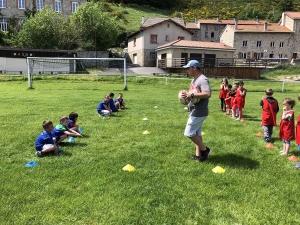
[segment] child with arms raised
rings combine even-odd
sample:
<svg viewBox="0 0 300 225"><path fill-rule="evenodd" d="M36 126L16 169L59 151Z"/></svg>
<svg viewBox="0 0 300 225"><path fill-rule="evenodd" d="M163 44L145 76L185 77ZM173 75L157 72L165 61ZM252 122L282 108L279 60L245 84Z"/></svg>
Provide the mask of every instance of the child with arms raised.
<svg viewBox="0 0 300 225"><path fill-rule="evenodd" d="M53 152L54 155L58 155L58 150L59 150L54 141L55 140L52 135L51 133L53 130L54 129L53 124L51 121L47 120L45 121L44 121L42 125L44 129L44 131L37 137L35 145L36 151L36 155L41 157L45 155L45 153L52 152Z"/></svg>
<svg viewBox="0 0 300 225"><path fill-rule="evenodd" d="M283 141L283 149L284 150L280 151L280 155L286 155L289 153L290 147L290 141L295 139L295 131L294 116L294 112L293 107L295 104L295 100L294 100L290 98L285 98L283 101L283 111L280 124L280 132L279 136Z"/></svg>
<svg viewBox="0 0 300 225"><path fill-rule="evenodd" d="M221 111L225 111L224 112L226 111L226 107L224 99L226 98L226 94L228 91L228 80L225 78L223 78L220 86L219 98L221 102Z"/></svg>
<svg viewBox="0 0 300 225"><path fill-rule="evenodd" d="M60 123L53 129L52 134L55 139L56 139L56 143L60 143L61 142L69 136L76 137L83 137L81 134L74 130L68 128L67 125L68 127L69 118L66 116L62 116L60 119Z"/></svg>

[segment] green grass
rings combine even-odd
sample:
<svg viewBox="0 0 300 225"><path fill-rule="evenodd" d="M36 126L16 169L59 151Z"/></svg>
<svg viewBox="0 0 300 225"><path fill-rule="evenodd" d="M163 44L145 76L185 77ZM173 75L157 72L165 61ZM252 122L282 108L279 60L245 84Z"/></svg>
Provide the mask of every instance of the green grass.
<svg viewBox="0 0 300 225"><path fill-rule="evenodd" d="M244 115L247 123L241 123L233 120L221 113L218 99L220 80L210 79L213 92L209 105L210 114L204 124L204 143L214 150L208 161L204 163L188 160L189 156L194 154L194 147L191 141L183 135L187 115L183 105L178 103L177 95L179 90L188 88L190 80L170 80L166 86L164 80L144 78L135 83L135 77L128 77L128 91L123 91L123 77L101 77L98 82L91 77L62 77L58 78L46 76L34 81L33 85L34 89L27 89L27 82L20 79L10 81L0 80L1 109L0 107L1 148L0 187L1 199L0 218L1 224L203 224L298 224L300 216L299 209L299 171L293 168L293 163L278 154L282 147L282 143L278 138L278 127L274 129L275 149L267 149L262 138L254 135L261 130L261 110L259 102L265 88L272 87L276 90L274 96L280 102L286 97L297 98L300 86L296 83L286 83L286 92L281 93L281 82L268 82L246 81L245 86L248 90ZM57 157L36 158L34 147L35 138L42 130L41 123L48 118L56 125L61 115L68 115L73 110L79 114L78 124L84 129L84 138L77 138L75 143L62 144L63 153ZM106 94L112 91L115 93L122 92L128 108L105 120L97 116L96 107ZM227 170L224 174L213 174L212 169L216 166L220 166ZM129 163L137 169L132 172L123 172L122 167ZM26 169L25 164L30 161L37 161L38 167ZM291 153L300 156L296 145L293 141ZM296 114L300 113L300 107L298 103L295 107ZM150 131L149 135L141 134L146 130ZM150 120L143 121L144 116Z"/></svg>

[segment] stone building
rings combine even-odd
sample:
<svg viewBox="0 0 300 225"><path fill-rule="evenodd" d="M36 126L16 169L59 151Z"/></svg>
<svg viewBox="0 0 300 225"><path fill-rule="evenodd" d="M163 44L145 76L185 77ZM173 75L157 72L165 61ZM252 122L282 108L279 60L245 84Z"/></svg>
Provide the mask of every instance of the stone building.
<svg viewBox="0 0 300 225"><path fill-rule="evenodd" d="M12 18L15 18L18 26L25 22L25 13L29 11L40 11L43 7L48 6L56 12L60 12L64 15L69 15L76 11L79 5L86 3L86 0L76 0L74 1L68 0L15 0L0 0L0 6L2 17L0 20L0 29L7 32L11 17Z"/></svg>

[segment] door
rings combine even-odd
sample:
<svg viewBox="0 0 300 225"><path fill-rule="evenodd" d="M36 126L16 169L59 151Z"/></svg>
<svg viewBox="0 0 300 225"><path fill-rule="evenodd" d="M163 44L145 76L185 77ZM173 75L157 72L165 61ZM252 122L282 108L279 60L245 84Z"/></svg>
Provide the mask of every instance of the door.
<svg viewBox="0 0 300 225"><path fill-rule="evenodd" d="M181 53L181 64L180 62L181 65L179 66L183 66L187 64L188 60L188 53Z"/></svg>
<svg viewBox="0 0 300 225"><path fill-rule="evenodd" d="M216 55L214 54L205 54L204 59L204 67L214 67L215 65L215 61Z"/></svg>
<svg viewBox="0 0 300 225"><path fill-rule="evenodd" d="M133 54L133 64L137 64L137 54Z"/></svg>

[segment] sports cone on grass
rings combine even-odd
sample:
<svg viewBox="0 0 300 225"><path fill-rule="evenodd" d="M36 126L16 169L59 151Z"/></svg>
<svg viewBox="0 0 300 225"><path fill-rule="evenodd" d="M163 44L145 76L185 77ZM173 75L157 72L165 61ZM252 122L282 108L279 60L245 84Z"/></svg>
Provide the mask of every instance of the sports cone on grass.
<svg viewBox="0 0 300 225"><path fill-rule="evenodd" d="M150 132L146 130L146 131L143 132L143 134L150 134Z"/></svg>
<svg viewBox="0 0 300 225"><path fill-rule="evenodd" d="M263 137L265 135L261 132L258 132L256 135L256 136Z"/></svg>
<svg viewBox="0 0 300 225"><path fill-rule="evenodd" d="M289 155L288 160L295 162L299 161L298 160L298 158L294 155L291 156L290 157Z"/></svg>
<svg viewBox="0 0 300 225"><path fill-rule="evenodd" d="M129 171L130 172L135 170L135 169L132 165L128 164L121 169L124 171Z"/></svg>
<svg viewBox="0 0 300 225"><path fill-rule="evenodd" d="M274 148L274 145L272 143L268 143L264 146L267 148Z"/></svg>
<svg viewBox="0 0 300 225"><path fill-rule="evenodd" d="M225 173L225 169L221 168L223 167L217 166L211 170L215 173Z"/></svg>

